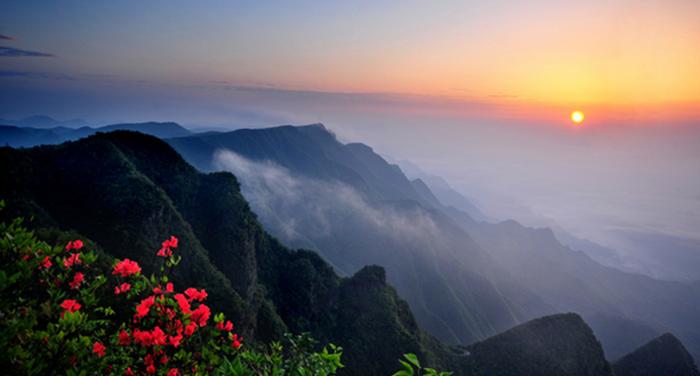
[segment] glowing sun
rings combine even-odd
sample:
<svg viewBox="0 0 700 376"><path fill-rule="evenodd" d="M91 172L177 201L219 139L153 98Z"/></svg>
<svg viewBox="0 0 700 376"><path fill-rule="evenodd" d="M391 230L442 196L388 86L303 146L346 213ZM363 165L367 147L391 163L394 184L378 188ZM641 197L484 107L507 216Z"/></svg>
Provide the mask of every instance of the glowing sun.
<svg viewBox="0 0 700 376"><path fill-rule="evenodd" d="M570 116L573 123L577 125L581 124L585 118L583 112L576 110L578 111L573 111Z"/></svg>

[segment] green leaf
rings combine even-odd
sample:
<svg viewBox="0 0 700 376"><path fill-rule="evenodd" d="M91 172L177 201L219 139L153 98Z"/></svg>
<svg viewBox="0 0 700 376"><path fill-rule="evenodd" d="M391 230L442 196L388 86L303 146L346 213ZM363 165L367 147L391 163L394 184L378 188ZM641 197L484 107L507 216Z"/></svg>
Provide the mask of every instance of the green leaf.
<svg viewBox="0 0 700 376"><path fill-rule="evenodd" d="M414 365L418 368L420 369L421 368L420 363L416 355L412 353L406 353L408 354L404 354L404 358L406 358L410 363Z"/></svg>

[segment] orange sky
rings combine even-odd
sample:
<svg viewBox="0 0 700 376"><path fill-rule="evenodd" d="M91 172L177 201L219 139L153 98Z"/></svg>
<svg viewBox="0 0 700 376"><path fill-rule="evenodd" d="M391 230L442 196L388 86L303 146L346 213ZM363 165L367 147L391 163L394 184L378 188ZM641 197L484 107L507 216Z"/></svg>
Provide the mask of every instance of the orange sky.
<svg viewBox="0 0 700 376"><path fill-rule="evenodd" d="M700 119L700 0L591 0L587 1L533 0L450 1L426 2L417 0L391 1L318 2L299 0L294 7L271 6L261 2L224 3L212 8L184 1L166 2L161 0L147 6L134 0L102 6L48 4L42 12L22 3L0 6L0 13L11 14L1 31L16 37L8 46L51 54L55 57L3 57L3 76L16 81L36 77L68 77L79 80L49 83L45 86L80 86L93 93L93 81L154 82L170 85L211 85L214 81L284 90L365 93L388 93L428 97L441 108L460 111L460 102L495 104L503 116L568 117L569 110L580 109L587 113L587 124L603 117Z"/></svg>

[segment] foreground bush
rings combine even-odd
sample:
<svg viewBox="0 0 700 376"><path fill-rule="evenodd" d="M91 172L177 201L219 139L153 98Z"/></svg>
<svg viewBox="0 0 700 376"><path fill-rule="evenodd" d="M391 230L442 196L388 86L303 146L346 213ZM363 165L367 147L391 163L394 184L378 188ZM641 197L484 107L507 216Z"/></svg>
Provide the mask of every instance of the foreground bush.
<svg viewBox="0 0 700 376"><path fill-rule="evenodd" d="M169 279L170 272L181 260L177 255L178 239L172 235L155 254L163 259L159 274L146 277L137 262L127 259L115 261L108 274L96 266L97 256L78 238L61 247L53 247L36 239L34 234L23 227L19 219L9 223L0 223L0 358L3 373L33 375L56 374L81 375L98 374L135 375L174 375L197 374L239 375L333 375L342 365L340 359L342 350L332 344L314 353L315 343L308 335L287 335L284 341L247 348L243 338L237 334L234 323L222 314L216 314L206 305L207 293L192 286L179 291ZM109 307L108 301L113 302L116 310Z"/></svg>

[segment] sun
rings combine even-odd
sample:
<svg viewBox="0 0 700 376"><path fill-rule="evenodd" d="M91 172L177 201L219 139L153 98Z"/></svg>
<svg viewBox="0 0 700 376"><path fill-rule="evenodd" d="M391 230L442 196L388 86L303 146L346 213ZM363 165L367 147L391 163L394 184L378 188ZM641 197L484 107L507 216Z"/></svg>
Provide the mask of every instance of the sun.
<svg viewBox="0 0 700 376"><path fill-rule="evenodd" d="M584 116L583 112L581 111L576 110L571 113L571 116L570 116L573 123L577 124L577 125L582 123L585 117Z"/></svg>

